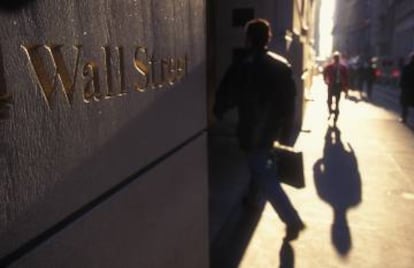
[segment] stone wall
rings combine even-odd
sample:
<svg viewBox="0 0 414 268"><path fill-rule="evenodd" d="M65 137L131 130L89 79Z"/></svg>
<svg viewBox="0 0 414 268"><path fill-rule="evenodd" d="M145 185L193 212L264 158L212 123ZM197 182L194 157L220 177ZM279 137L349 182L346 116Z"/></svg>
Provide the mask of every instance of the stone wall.
<svg viewBox="0 0 414 268"><path fill-rule="evenodd" d="M1 96L8 96L11 104L7 114L0 123L0 266L11 264L21 267L207 267L207 182L205 137L204 130L206 123L205 64L205 9L203 0L142 1L132 0L104 0L84 1L38 0L11 7L0 6L0 20Z"/></svg>

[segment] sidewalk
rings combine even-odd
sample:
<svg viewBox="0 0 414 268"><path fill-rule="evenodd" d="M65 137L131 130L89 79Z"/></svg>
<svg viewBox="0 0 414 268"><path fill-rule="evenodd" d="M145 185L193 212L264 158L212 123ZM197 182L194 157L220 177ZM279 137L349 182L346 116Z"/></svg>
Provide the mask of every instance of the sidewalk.
<svg viewBox="0 0 414 268"><path fill-rule="evenodd" d="M411 160L414 153L414 133L398 121L398 115L380 107L363 101L357 102L345 99L341 100L341 111L336 130L328 127L325 99L325 86L317 79L311 97L313 101L309 102L303 129L308 130L300 135L296 147L304 152L304 163L307 188L298 190L285 186L286 191L307 225L306 229L295 242L283 243L285 227L275 213L270 205L266 205L263 211L244 213L243 220L233 225L235 231L227 236L234 242L222 247L221 257L212 262L212 267L244 267L248 268L291 267L412 267L414 260L414 224L414 167Z"/></svg>

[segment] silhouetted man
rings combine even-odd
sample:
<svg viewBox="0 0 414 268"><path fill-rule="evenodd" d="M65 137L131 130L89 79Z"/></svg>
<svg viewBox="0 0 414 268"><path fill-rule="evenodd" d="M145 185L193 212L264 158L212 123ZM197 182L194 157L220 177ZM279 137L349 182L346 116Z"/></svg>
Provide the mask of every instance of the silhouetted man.
<svg viewBox="0 0 414 268"><path fill-rule="evenodd" d="M328 120L334 113L334 126L338 120L339 112L339 103L342 90L347 94L348 84L348 78L347 67L340 63L340 52L335 52L333 56L333 62L325 67L323 73L324 80L328 87L328 95L327 102L329 115ZM335 98L335 105L336 106L332 107L333 102L333 98Z"/></svg>
<svg viewBox="0 0 414 268"><path fill-rule="evenodd" d="M406 65L403 67L401 75L400 83L401 93L400 97L401 111L401 121L406 124L408 114L408 110L409 106L413 106L414 104L414 54L413 52L410 56L410 62Z"/></svg>
<svg viewBox="0 0 414 268"><path fill-rule="evenodd" d="M367 96L368 100L371 100L372 98L372 94L373 84L375 80L376 76L375 73L375 69L373 65L371 60L367 60L364 65L365 65L364 72L364 79L366 83Z"/></svg>
<svg viewBox="0 0 414 268"><path fill-rule="evenodd" d="M287 60L281 56L268 50L267 45L271 37L271 31L269 23L263 19L254 19L246 24L246 53L242 58L232 64L226 73L217 92L214 110L216 117L220 119L226 111L233 107L237 107L239 118L237 129L240 147L246 152L249 166L252 175L252 179L272 205L281 219L287 226L286 240L294 239L304 227L303 223L277 179L274 168L269 162L269 158L275 139L282 143L287 143L290 135L283 135L292 124L296 92L291 69Z"/></svg>

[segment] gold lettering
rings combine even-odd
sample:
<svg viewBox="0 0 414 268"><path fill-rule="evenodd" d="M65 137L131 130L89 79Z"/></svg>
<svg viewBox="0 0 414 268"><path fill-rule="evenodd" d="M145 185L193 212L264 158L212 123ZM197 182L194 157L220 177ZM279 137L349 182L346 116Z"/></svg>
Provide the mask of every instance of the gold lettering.
<svg viewBox="0 0 414 268"><path fill-rule="evenodd" d="M161 79L163 84L170 84L170 80L169 63L169 59L162 59L161 62Z"/></svg>
<svg viewBox="0 0 414 268"><path fill-rule="evenodd" d="M141 81L134 86L136 90L140 92L144 92L146 88L148 88L149 84L149 80L148 76L150 71L146 63L148 62L148 53L146 48L141 47L137 47L135 51L134 66L140 75L142 81Z"/></svg>
<svg viewBox="0 0 414 268"><path fill-rule="evenodd" d="M165 82L167 81L164 80L165 74L163 71L163 60L156 60L154 56L155 55L153 55L150 62L151 68L151 78L150 87L154 89L161 88L166 84Z"/></svg>
<svg viewBox="0 0 414 268"><path fill-rule="evenodd" d="M99 76L98 67L93 62L89 62L84 65L83 69L83 73L84 77L88 77L88 82L87 80L86 85L83 91L84 101L88 103L92 100L95 99L93 100L100 101L98 100L104 96L101 92L99 81Z"/></svg>
<svg viewBox="0 0 414 268"><path fill-rule="evenodd" d="M110 47L108 46L106 46L101 48L103 50L104 60L106 68L106 80L107 92L107 96L112 96L116 94L113 91L113 83L112 70Z"/></svg>
<svg viewBox="0 0 414 268"><path fill-rule="evenodd" d="M177 59L177 78L179 80L183 78L183 77L187 75L188 69L188 60L187 55L184 56L186 57Z"/></svg>
<svg viewBox="0 0 414 268"><path fill-rule="evenodd" d="M106 46L100 47L102 52L100 60L80 62L83 47L79 45L67 48L62 45L39 45L27 46L21 45L23 50L31 65L31 69L46 103L50 108L56 94L62 95L71 106L75 95L77 83L79 86L80 93L86 103L103 100L115 96L121 96L127 94L126 75L130 70L125 70L126 67L131 68L130 64L126 63L124 47L114 46L115 47ZM134 48L133 68L137 71L138 79L132 86L137 92L144 92L149 89L155 89L174 84L188 74L188 59L187 54L180 58L170 57L156 58L154 53L150 54L145 47L138 46ZM0 88L0 106L7 102L12 101L4 86ZM0 77L0 86L4 83Z"/></svg>
<svg viewBox="0 0 414 268"><path fill-rule="evenodd" d="M127 92L125 84L125 76L124 53L124 48L122 47L117 47L119 58L120 77L120 81L121 85L120 92L121 95L127 94Z"/></svg>
<svg viewBox="0 0 414 268"><path fill-rule="evenodd" d="M62 52L62 45L55 45L51 46L43 45L35 45L37 46L28 47L22 46L23 49L36 75L38 83L49 106L50 107L52 96L55 91L58 81L60 82L64 91L64 95L71 105L77 77L77 71L79 60L81 46L73 46L76 50L76 57L74 60L74 69L71 75L66 65ZM40 54L40 49L43 49L49 56L53 65L54 71L53 78L50 79L43 60Z"/></svg>
<svg viewBox="0 0 414 268"><path fill-rule="evenodd" d="M175 60L172 58L170 58L169 61L169 67L168 65L169 71L170 77L171 77L169 81L169 84L172 85L177 81L177 77L176 66Z"/></svg>
<svg viewBox="0 0 414 268"><path fill-rule="evenodd" d="M150 78L150 80L149 87L153 89L157 88L156 81L156 71L155 66L158 62L155 60L153 54L149 63L151 67Z"/></svg>
<svg viewBox="0 0 414 268"><path fill-rule="evenodd" d="M116 62L116 58L113 57L113 53L111 53L111 48L108 46L102 48L104 53L106 68L106 79L108 91L106 96L113 97L111 96L121 95L122 93L126 94L125 84L125 80L123 66L123 47L115 47L116 52L119 63L117 66ZM119 83L120 88L116 88L115 81Z"/></svg>

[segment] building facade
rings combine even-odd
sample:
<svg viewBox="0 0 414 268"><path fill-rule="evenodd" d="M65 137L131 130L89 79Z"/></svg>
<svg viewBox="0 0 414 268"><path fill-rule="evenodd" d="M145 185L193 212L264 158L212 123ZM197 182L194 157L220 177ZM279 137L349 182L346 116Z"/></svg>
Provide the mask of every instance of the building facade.
<svg viewBox="0 0 414 268"><path fill-rule="evenodd" d="M336 5L334 17L333 42L333 49L341 52L344 56L349 58L362 55L367 55L371 53L369 43L370 45L370 26L372 21L371 0L351 0L349 1L336 1Z"/></svg>
<svg viewBox="0 0 414 268"><path fill-rule="evenodd" d="M403 57L404 59L410 53L414 51L414 1L406 0L383 2L380 12L381 23L388 29L388 34L382 38L382 44L384 44L383 54L388 55L395 59ZM392 37L388 39L387 37Z"/></svg>
<svg viewBox="0 0 414 268"><path fill-rule="evenodd" d="M211 95L213 95L226 69L238 54L237 53L244 47L244 24L250 19L257 17L261 17L267 19L271 23L273 36L269 46L270 49L284 56L288 59L292 66L299 93L298 100L299 113L297 115L296 124L300 128L303 110L303 102L306 90L310 88L312 75L310 71L315 57L314 44L315 29L314 24L315 18L319 1L317 0L265 0L219 1L211 0L211 16L215 20L210 24L211 30L210 46L211 52L211 68L214 80L209 89Z"/></svg>
<svg viewBox="0 0 414 268"><path fill-rule="evenodd" d="M414 2L409 0L365 0L361 1L354 0L350 1L336 1L335 26L333 33L334 39L334 49L342 51L350 57L361 55L368 57L388 58L392 61L396 62L401 58L405 58L408 54L414 50Z"/></svg>

